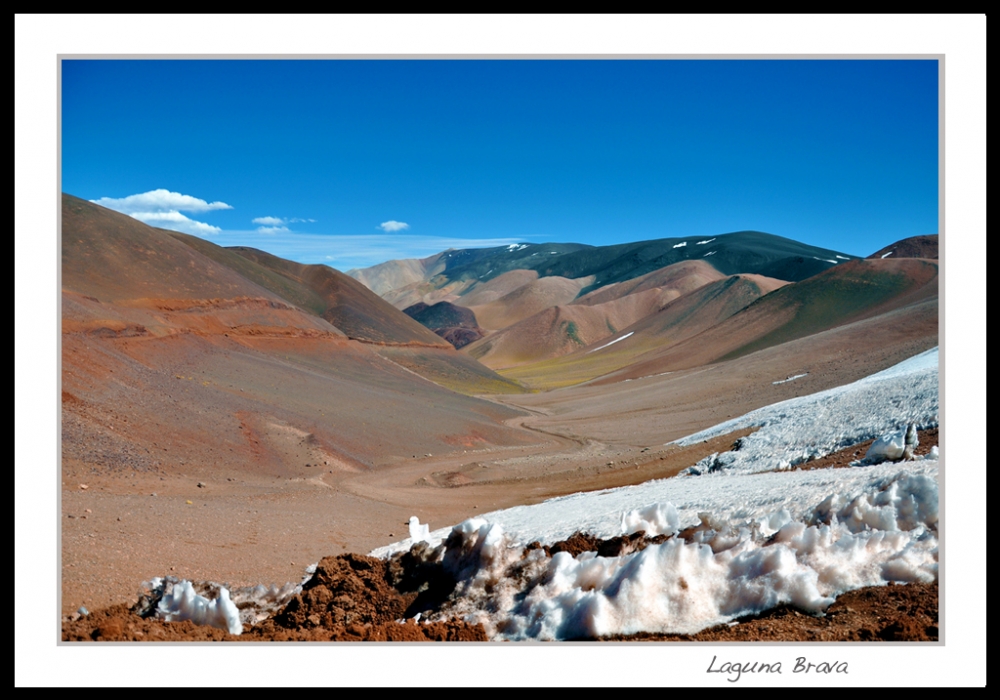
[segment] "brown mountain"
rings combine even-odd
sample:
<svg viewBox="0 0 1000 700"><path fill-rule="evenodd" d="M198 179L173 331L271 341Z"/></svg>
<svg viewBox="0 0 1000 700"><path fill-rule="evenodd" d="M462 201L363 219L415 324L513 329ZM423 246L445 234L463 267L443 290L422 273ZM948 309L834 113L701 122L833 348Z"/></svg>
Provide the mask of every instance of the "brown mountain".
<svg viewBox="0 0 1000 700"><path fill-rule="evenodd" d="M250 248L235 247L230 250L300 285L323 300L323 309L319 315L342 330L351 338L384 343L419 343L441 347L445 345L440 338L387 303L358 281L338 271L323 265L305 265L282 259L262 251Z"/></svg>
<svg viewBox="0 0 1000 700"><path fill-rule="evenodd" d="M229 474L249 473L291 478L317 477L327 470L365 470L424 451L446 453L470 442L518 445L529 438L502 423L519 412L460 393L518 391L518 387L465 356L350 278L318 266L297 265L257 251L222 249L209 242L164 231L65 194L62 213L63 261L62 346L63 462L78 473Z"/></svg>
<svg viewBox="0 0 1000 700"><path fill-rule="evenodd" d="M569 303L574 300L582 289L592 282L591 278L570 279L557 276L551 276L534 280L520 286L496 300L487 303L469 306L474 312L480 326L487 330L497 330L505 328L548 308Z"/></svg>
<svg viewBox="0 0 1000 700"><path fill-rule="evenodd" d="M727 277L702 259L676 263L632 279L607 285L582 296L572 303L577 304L596 305L635 294L656 290L663 292L673 292L670 298L676 298L709 283Z"/></svg>
<svg viewBox="0 0 1000 700"><path fill-rule="evenodd" d="M650 354L661 352L685 339L699 334L742 310L756 300L787 283L757 275L733 275L701 286L641 316L631 324L623 324L617 331L586 347L557 359L527 364L504 373L537 388L552 388L586 381L630 366ZM599 309L612 304L621 304L633 299L641 299L656 291L648 289L592 308Z"/></svg>
<svg viewBox="0 0 1000 700"><path fill-rule="evenodd" d="M900 240L870 255L867 259L882 259L890 257L899 258L915 258L938 259L938 234L911 237Z"/></svg>
<svg viewBox="0 0 1000 700"><path fill-rule="evenodd" d="M689 368L736 358L771 347L818 334L842 326L930 302L936 306L938 294L938 265L934 261L919 259L887 259L855 259L797 283L787 285L764 296L738 313L679 343L650 351L627 368L596 381L608 382ZM937 344L937 322L932 326L921 326L920 337L926 336L926 349Z"/></svg>
<svg viewBox="0 0 1000 700"><path fill-rule="evenodd" d="M421 259L407 259L393 260L366 268L349 270L346 274L360 282L380 296L390 291L416 283L424 282L445 269L442 258L447 251L440 253Z"/></svg>

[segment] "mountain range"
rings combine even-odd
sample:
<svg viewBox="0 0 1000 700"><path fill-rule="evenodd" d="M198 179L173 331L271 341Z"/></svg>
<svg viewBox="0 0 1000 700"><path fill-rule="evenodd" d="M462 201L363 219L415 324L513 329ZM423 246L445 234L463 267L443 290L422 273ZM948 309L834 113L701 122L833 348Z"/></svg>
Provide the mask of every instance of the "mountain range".
<svg viewBox="0 0 1000 700"><path fill-rule="evenodd" d="M536 389L548 389L598 379L683 369L739 356L903 308L926 315L914 305L925 302L937 310L937 236L922 236L898 242L864 259L761 232L744 231L709 237L672 238L599 247L563 244L519 244L476 250L449 250L421 260L399 260L347 272L387 300L420 320L444 315L464 306L475 315L463 317L462 327L468 329L457 347L486 366ZM438 319L427 326L443 336L449 327Z"/></svg>

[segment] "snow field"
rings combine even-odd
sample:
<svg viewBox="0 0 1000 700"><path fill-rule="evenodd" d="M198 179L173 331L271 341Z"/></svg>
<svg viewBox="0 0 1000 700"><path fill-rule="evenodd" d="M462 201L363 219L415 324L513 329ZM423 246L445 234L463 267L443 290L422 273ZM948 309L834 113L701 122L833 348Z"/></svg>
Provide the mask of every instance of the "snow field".
<svg viewBox="0 0 1000 700"><path fill-rule="evenodd" d="M535 505L497 511L426 535L446 568L459 582L451 605L438 616L461 615L470 622L481 622L494 639L568 639L640 632L690 633L786 603L820 615L843 591L889 582L934 581L938 572L938 460L936 451L923 460L852 468L790 471L790 466L909 424L936 425L938 412L937 355L936 348L853 384L769 406L677 442L690 444L746 426L762 426L733 452L715 455L689 471L692 476L654 481L630 487L566 496ZM525 549L530 541L552 544L581 531L604 539L643 530L649 535L678 533L686 528L686 536L617 557L600 557L589 551L574 558L564 551L548 558L541 549ZM382 557L410 549L410 540L371 552Z"/></svg>
<svg viewBox="0 0 1000 700"><path fill-rule="evenodd" d="M746 427L760 426L758 431L742 440L739 450L711 456L694 466L690 474L721 470L747 472L787 468L866 440L874 439L913 423L919 428L938 425L939 408L938 371L938 349L934 348L884 371L847 385L767 406L676 441L680 445L689 445Z"/></svg>
<svg viewBox="0 0 1000 700"><path fill-rule="evenodd" d="M574 557L563 551L548 558L541 549L525 550L523 535L508 535L492 514L459 524L437 552L447 570L459 580L451 605L429 619L459 615L470 622L482 623L492 638L507 640L559 640L641 632L690 633L786 603L819 615L845 590L891 582L934 581L937 577L937 465L921 464L922 473L869 474L860 492L833 493L793 519L787 508L765 514L760 508L747 520L722 519L701 511L693 534L618 557L601 557L590 551ZM686 518L669 502L623 513L618 530L633 531L647 523L664 534L676 534Z"/></svg>

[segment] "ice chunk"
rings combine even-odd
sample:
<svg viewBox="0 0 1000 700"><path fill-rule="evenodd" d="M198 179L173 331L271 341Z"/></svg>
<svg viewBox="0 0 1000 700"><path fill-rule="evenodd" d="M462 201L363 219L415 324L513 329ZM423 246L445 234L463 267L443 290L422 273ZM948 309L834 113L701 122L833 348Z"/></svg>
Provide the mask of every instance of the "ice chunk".
<svg viewBox="0 0 1000 700"><path fill-rule="evenodd" d="M180 621L189 620L199 625L209 625L227 631L231 634L238 635L242 633L242 627L237 606L232 602L228 588L220 588L217 599L211 600L196 593L191 581L183 580L174 585L170 593L165 594L157 606L157 617L169 621Z"/></svg>
<svg viewBox="0 0 1000 700"><path fill-rule="evenodd" d="M869 464L898 460L904 458L912 458L914 450L918 443L916 427L912 422L905 430L899 430L883 435L872 443L867 452L864 461Z"/></svg>
<svg viewBox="0 0 1000 700"><path fill-rule="evenodd" d="M409 520L409 529L410 537L414 542L427 540L429 533L429 525L420 523L417 516L411 516Z"/></svg>

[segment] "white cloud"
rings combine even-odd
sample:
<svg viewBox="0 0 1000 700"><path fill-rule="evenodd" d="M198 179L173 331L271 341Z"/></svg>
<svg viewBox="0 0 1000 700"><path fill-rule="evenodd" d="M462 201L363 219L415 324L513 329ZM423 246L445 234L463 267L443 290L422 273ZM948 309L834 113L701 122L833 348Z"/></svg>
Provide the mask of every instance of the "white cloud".
<svg viewBox="0 0 1000 700"><path fill-rule="evenodd" d="M252 223L265 226L277 226L282 225L286 222L282 218L269 216L262 217L259 217L252 219Z"/></svg>
<svg viewBox="0 0 1000 700"><path fill-rule="evenodd" d="M392 220L381 223L378 227L387 232L393 232L407 229L409 228L409 224Z"/></svg>
<svg viewBox="0 0 1000 700"><path fill-rule="evenodd" d="M232 209L232 206L220 201L210 203L195 197L163 189L159 189L122 198L103 197L97 200L90 200L96 204L126 214L149 225L201 236L216 235L222 231L219 227L191 219L180 212L204 212L223 209Z"/></svg>
<svg viewBox="0 0 1000 700"><path fill-rule="evenodd" d="M260 226L255 230L259 233L272 235L278 233L289 233L290 229L285 226Z"/></svg>
<svg viewBox="0 0 1000 700"><path fill-rule="evenodd" d="M289 219L289 223L314 223L317 221L312 218L296 218L298 217Z"/></svg>
<svg viewBox="0 0 1000 700"><path fill-rule="evenodd" d="M214 235L222 232L219 227L193 220L177 211L167 211L163 212L131 212L130 216L151 226L197 235Z"/></svg>
<svg viewBox="0 0 1000 700"><path fill-rule="evenodd" d="M145 193L132 195L119 199L104 197L98 200L90 200L101 206L130 215L137 212L161 212L174 211L203 212L224 209L232 209L233 207L221 201L209 202L192 196L170 191L163 189L157 189Z"/></svg>

